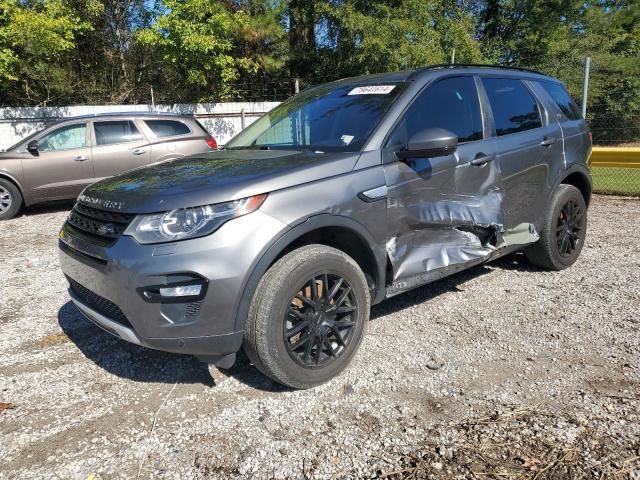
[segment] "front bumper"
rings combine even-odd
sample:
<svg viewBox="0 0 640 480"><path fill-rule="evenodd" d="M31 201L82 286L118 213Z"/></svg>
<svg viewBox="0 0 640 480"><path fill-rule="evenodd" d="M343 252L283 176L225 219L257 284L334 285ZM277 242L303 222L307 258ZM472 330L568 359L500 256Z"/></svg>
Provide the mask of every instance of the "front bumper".
<svg viewBox="0 0 640 480"><path fill-rule="evenodd" d="M105 331L121 339L134 344L158 350L179 353L186 353L208 357L221 357L239 350L243 340L243 331L235 332L228 334L203 337L170 338L162 339L141 339L132 328L127 327L106 317L82 303L74 294L72 290L69 290L72 301L84 316L93 323Z"/></svg>
<svg viewBox="0 0 640 480"><path fill-rule="evenodd" d="M237 311L244 286L255 265L272 240L286 231L288 226L264 213L258 211L228 222L210 236L163 245L140 245L132 237L122 236L111 246L101 246L76 234L66 224L60 233L59 264L71 283L70 294L73 302L87 318L104 330L128 342L159 350L213 357L233 353L240 349L244 331L236 326ZM204 298L196 302L151 302L138 291L146 287L169 284L179 276L195 276L206 280L208 285Z"/></svg>

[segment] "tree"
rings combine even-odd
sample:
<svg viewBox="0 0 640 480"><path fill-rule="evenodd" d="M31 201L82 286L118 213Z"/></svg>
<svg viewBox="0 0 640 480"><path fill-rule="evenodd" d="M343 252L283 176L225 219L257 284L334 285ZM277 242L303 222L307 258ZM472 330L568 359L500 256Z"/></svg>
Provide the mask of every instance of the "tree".
<svg viewBox="0 0 640 480"><path fill-rule="evenodd" d="M231 93L232 82L240 77L243 72L255 72L260 66L253 58L233 55L234 46L243 40L250 27L249 17L244 10L230 11L223 3L206 0L165 0L164 5L167 11L159 16L152 26L138 32L137 39L141 44L157 49L166 67L174 72L181 81L178 85L174 85L177 99L181 97L194 98L201 101L223 98Z"/></svg>
<svg viewBox="0 0 640 480"><path fill-rule="evenodd" d="M46 104L57 100L61 94L72 89L68 71L63 67L65 55L74 50L76 37L91 28L91 24L84 20L70 4L64 0L34 0L25 2L14 0L0 0L0 95L4 97L10 94L20 101L29 104ZM101 5L91 0L82 3L81 8L90 15L99 12Z"/></svg>
<svg viewBox="0 0 640 480"><path fill-rule="evenodd" d="M324 0L305 2L290 0L289 5L289 15L292 64L292 75L311 81L329 80L346 76L414 68L430 64L448 62L452 52L455 48L461 61L477 61L481 56L479 46L474 37L474 22L470 14L453 0Z"/></svg>
<svg viewBox="0 0 640 480"><path fill-rule="evenodd" d="M315 29L318 18L316 12L316 3L321 3L311 0L290 0L288 5L287 12L289 26L289 30L290 74L292 78L305 77L312 71L317 51L316 35Z"/></svg>
<svg viewBox="0 0 640 480"><path fill-rule="evenodd" d="M539 2L532 0L486 0L474 3L473 7L479 19L477 29L484 53L493 62L533 68L563 80L576 99L581 97L584 59L589 55L593 64L589 93L589 115L596 142L621 142L640 138L640 61L640 3L632 0L559 0L551 2ZM625 133L619 129L620 124L627 125Z"/></svg>

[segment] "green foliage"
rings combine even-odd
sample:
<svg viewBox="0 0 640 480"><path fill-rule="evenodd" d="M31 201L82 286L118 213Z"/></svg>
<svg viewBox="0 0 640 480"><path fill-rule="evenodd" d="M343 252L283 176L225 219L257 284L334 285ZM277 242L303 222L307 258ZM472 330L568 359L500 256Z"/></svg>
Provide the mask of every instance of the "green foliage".
<svg viewBox="0 0 640 480"><path fill-rule="evenodd" d="M63 0L34 1L27 4L13 0L0 0L0 78L7 80L17 80L20 73L21 64L26 60L34 60L38 63L52 63L74 47L74 39L77 34L91 28L90 24L82 21Z"/></svg>
<svg viewBox="0 0 640 480"><path fill-rule="evenodd" d="M441 63L444 59L438 33L433 27L434 19L427 2L420 0L404 0L393 5L389 2L376 0L369 2L348 0L336 5L326 3L320 6L319 13L325 17L330 26L328 44L323 50L324 60L335 64L332 66L343 75L362 74L413 68L431 63Z"/></svg>
<svg viewBox="0 0 640 480"><path fill-rule="evenodd" d="M320 81L354 75L417 68L431 64L448 62L454 50L459 61L473 62L482 60L479 44L474 37L474 21L472 15L455 1L443 0L435 2L430 0L325 0L305 3L313 5L314 22L317 42L299 55L310 60L307 69L293 68L292 75L307 81ZM297 18L291 12L289 18Z"/></svg>
<svg viewBox="0 0 640 480"><path fill-rule="evenodd" d="M596 143L619 143L640 138L640 8L640 3L633 0L606 1L602 0L559 0L544 2L529 0L488 0L475 3L481 21L478 29L483 50L492 61L534 68L562 79L574 97L580 99L582 94L584 59L588 56L592 58L589 94L589 116Z"/></svg>
<svg viewBox="0 0 640 480"><path fill-rule="evenodd" d="M600 141L616 142L616 124L623 123L636 139L640 134L640 2L634 0L313 0L0 0L0 105L149 102L153 86L156 101L165 103L231 99L283 99L289 95L295 78L303 84L328 81L347 76L411 68L449 62L454 51L456 62L511 64L538 69L564 80L575 97L580 98L584 59L588 55L594 60L590 85L590 118Z"/></svg>
<svg viewBox="0 0 640 480"><path fill-rule="evenodd" d="M16 91L18 87L15 83L22 81L21 89L14 94L30 102L38 101L46 103L50 99L49 95L52 85L66 82L66 73L60 65L64 56L74 49L76 37L92 28L90 22L83 20L74 7L64 0L36 0L28 2L20 2L16 0L0 0L0 81L0 94L4 95L6 90ZM100 9L100 5L90 0L77 7L84 11L97 13Z"/></svg>
<svg viewBox="0 0 640 480"><path fill-rule="evenodd" d="M200 100L217 97L222 98L229 93L231 82L238 79L242 72L255 72L260 66L254 59L242 56L232 56L234 44L242 39L244 34L250 30L249 16L242 10L231 12L220 3L207 0L165 0L167 13L159 16L153 25L139 32L137 38L142 44L157 48L163 61L171 68L179 72L188 86L195 87L200 93ZM206 91L207 87L212 90L208 96Z"/></svg>

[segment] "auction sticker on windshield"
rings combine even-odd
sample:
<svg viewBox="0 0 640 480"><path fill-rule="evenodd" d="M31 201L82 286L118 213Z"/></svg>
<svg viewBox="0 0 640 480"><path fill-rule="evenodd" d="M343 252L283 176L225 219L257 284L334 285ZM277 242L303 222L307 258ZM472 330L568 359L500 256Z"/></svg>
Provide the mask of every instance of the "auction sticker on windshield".
<svg viewBox="0 0 640 480"><path fill-rule="evenodd" d="M347 95L359 95L382 94L389 94L395 87L395 85L379 85L375 86L367 86L357 87L351 90Z"/></svg>

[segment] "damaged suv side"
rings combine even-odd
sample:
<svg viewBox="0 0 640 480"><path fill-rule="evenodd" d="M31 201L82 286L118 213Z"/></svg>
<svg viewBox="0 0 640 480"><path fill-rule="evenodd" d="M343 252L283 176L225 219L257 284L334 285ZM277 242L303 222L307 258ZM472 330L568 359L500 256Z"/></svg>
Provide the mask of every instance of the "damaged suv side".
<svg viewBox="0 0 640 480"><path fill-rule="evenodd" d="M195 355L212 364L231 365L237 351L243 347L253 364L272 379L295 388L308 388L331 379L348 365L363 338L372 303L521 249L532 264L555 271L573 265L583 247L592 182L586 164L592 146L588 126L561 82L532 71L480 66L435 66L415 71L357 77L311 88L279 106L235 137L225 149L129 172L94 184L83 192L60 233L60 263L70 283L71 299L90 320L114 335L142 346Z"/></svg>

